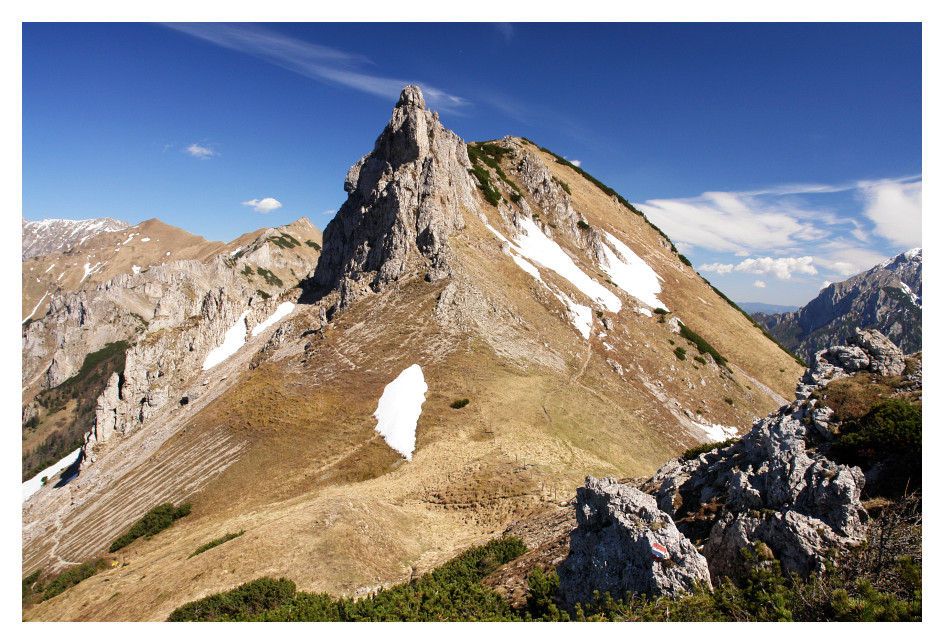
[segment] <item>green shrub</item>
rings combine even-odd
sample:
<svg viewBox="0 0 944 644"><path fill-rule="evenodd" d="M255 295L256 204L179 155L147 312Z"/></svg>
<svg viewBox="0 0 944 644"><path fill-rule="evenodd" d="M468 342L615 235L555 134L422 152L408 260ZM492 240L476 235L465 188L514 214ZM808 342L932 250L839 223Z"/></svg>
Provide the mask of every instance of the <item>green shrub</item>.
<svg viewBox="0 0 944 644"><path fill-rule="evenodd" d="M589 229L592 227L585 221L581 220L577 222L577 224L578 228L583 229Z"/></svg>
<svg viewBox="0 0 944 644"><path fill-rule="evenodd" d="M311 240L306 240L305 243L317 251L321 252L322 248L321 245Z"/></svg>
<svg viewBox="0 0 944 644"><path fill-rule="evenodd" d="M733 399L729 397L725 397L724 400L726 403L732 406L734 405L734 401Z"/></svg>
<svg viewBox="0 0 944 644"><path fill-rule="evenodd" d="M73 586L92 576L101 570L107 568L108 564L105 560L100 558L94 561L84 562L70 569L56 577L49 583L44 592L40 601L44 601L64 592Z"/></svg>
<svg viewBox="0 0 944 644"><path fill-rule="evenodd" d="M287 233L283 233L278 236L271 236L267 238L267 241L273 243L279 247L287 250L292 248L295 246L300 246L302 243Z"/></svg>
<svg viewBox="0 0 944 644"><path fill-rule="evenodd" d="M658 307L654 309L655 314L664 315L662 316L669 314L669 311L663 308L659 307Z"/></svg>
<svg viewBox="0 0 944 644"><path fill-rule="evenodd" d="M269 299L272 296L266 292L258 289L257 288L256 293L265 300Z"/></svg>
<svg viewBox="0 0 944 644"><path fill-rule="evenodd" d="M150 509L143 517L133 524L129 530L123 534L110 545L109 552L114 552L128 545L140 537L149 537L155 535L169 527L178 519L189 515L191 511L191 503L184 503L177 507L170 503L166 503Z"/></svg>
<svg viewBox="0 0 944 644"><path fill-rule="evenodd" d="M251 267L249 265L245 265L241 272L240 273L247 277L251 277L253 275L253 271Z"/></svg>
<svg viewBox="0 0 944 644"><path fill-rule="evenodd" d="M273 609L289 601L295 596L296 586L294 582L285 578L275 579L264 577L242 585L230 591L209 596L197 601L186 604L174 610L167 619L172 622L191 621L244 621L268 610Z"/></svg>
<svg viewBox="0 0 944 644"><path fill-rule="evenodd" d="M694 356L693 359L703 365L707 365L707 362L703 357L699 356Z"/></svg>
<svg viewBox="0 0 944 644"><path fill-rule="evenodd" d="M237 533L228 533L223 537L217 539L207 543L195 550L188 558L190 558L224 543L243 535L244 531L242 530Z"/></svg>
<svg viewBox="0 0 944 644"><path fill-rule="evenodd" d="M508 620L515 617L515 613L501 596L481 584L481 580L500 566L523 554L527 550L519 538L510 537L491 541L483 546L473 548L417 579L385 589L359 599L342 598L336 599L326 594L296 592L294 583L286 579L261 578L225 593L216 594L180 607L171 613L169 621L439 621Z"/></svg>
<svg viewBox="0 0 944 644"><path fill-rule="evenodd" d="M922 408L898 397L878 403L859 420L847 422L842 425L841 434L832 445L830 453L844 463L866 466L892 453L917 453L921 451L922 435Z"/></svg>
<svg viewBox="0 0 944 644"><path fill-rule="evenodd" d="M270 271L261 267L257 267L256 272L261 276L262 276L267 284L272 285L279 287L283 286L282 280Z"/></svg>
<svg viewBox="0 0 944 644"><path fill-rule="evenodd" d="M553 180L569 195L573 195L570 188L569 185L562 180L555 176L553 176Z"/></svg>
<svg viewBox="0 0 944 644"><path fill-rule="evenodd" d="M703 338L683 324L679 322L680 335L687 340L694 344L700 353L704 354L706 353L712 356L717 363L731 371L731 369L727 364L727 360L722 356L706 341Z"/></svg>
<svg viewBox="0 0 944 644"><path fill-rule="evenodd" d="M42 567L22 580L22 598L25 600L36 591L33 586L38 580L42 572Z"/></svg>
<svg viewBox="0 0 944 644"><path fill-rule="evenodd" d="M680 360L685 360L686 358L686 351L684 348L680 347L676 347L674 351L676 357Z"/></svg>
<svg viewBox="0 0 944 644"><path fill-rule="evenodd" d="M693 460L699 456L700 454L709 452L715 449L722 449L728 447L738 440L738 438L732 438L721 442L707 443L691 448L683 453L682 458L684 460Z"/></svg>
<svg viewBox="0 0 944 644"><path fill-rule="evenodd" d="M469 404L470 400L467 398L459 399L454 402L449 406L454 409L460 409L464 407Z"/></svg>

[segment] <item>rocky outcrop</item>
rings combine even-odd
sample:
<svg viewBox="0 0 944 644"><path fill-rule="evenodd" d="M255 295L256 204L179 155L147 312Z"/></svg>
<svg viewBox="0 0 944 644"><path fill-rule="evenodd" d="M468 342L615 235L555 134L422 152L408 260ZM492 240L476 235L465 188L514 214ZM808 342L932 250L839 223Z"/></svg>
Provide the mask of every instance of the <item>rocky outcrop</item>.
<svg viewBox="0 0 944 644"><path fill-rule="evenodd" d="M819 352L813 366L802 376L795 401L756 423L739 441L689 459L673 459L637 488L608 479L598 481L588 476L586 488L577 489L577 528L571 534L570 556L560 565L561 592L568 605L591 600L595 589L621 598L627 591L654 595L687 592L706 570L716 585L726 578L737 580L748 574L750 564L741 551L760 541L771 556L780 560L783 571L804 576L824 570L832 559L865 539L868 516L859 499L867 479L860 468L838 464L825 456L833 437L833 411L810 394L837 378L850 377L860 372L900 376L906 367L902 352L879 332L857 329L846 345L834 346ZM681 569L648 561L648 549L655 541L664 546ZM909 379L921 379L919 362Z"/></svg>
<svg viewBox="0 0 944 644"><path fill-rule="evenodd" d="M627 594L645 594L650 597L691 592L699 582L711 587L707 562L686 537L680 533L669 515L658 508L653 497L627 485L621 485L613 478L596 479L587 476L585 488L578 488L576 500L577 526L570 534L570 554L558 567L560 597L566 606L592 603L595 591L609 593L615 599L624 599ZM653 555L653 547L666 550L661 561Z"/></svg>
<svg viewBox="0 0 944 644"><path fill-rule="evenodd" d="M808 398L812 391L836 378L851 376L861 371L884 375L901 375L905 368L904 354L896 345L878 331L872 330L863 330L856 328L853 336L847 338L847 344L832 346L816 353L811 366L800 379L797 388L797 399Z"/></svg>
<svg viewBox="0 0 944 644"><path fill-rule="evenodd" d="M915 248L890 259L875 267L841 282L831 284L822 290L819 295L798 311L772 315L757 313L753 317L788 349L810 363L815 359L815 355L822 347L841 344L857 327L876 329L907 353L920 351L922 343L922 249Z"/></svg>
<svg viewBox="0 0 944 644"><path fill-rule="evenodd" d="M437 280L450 275L451 253L447 236L465 227L463 211L474 212L477 208L474 186L468 172L471 167L465 144L459 136L440 125L437 114L427 111L419 87L407 86L402 92L391 119L376 142L373 150L350 169L343 186L350 196L325 229L322 255L312 280L316 287L341 290L340 308L344 308L367 292L380 290L383 286L408 274L423 273L428 280Z"/></svg>

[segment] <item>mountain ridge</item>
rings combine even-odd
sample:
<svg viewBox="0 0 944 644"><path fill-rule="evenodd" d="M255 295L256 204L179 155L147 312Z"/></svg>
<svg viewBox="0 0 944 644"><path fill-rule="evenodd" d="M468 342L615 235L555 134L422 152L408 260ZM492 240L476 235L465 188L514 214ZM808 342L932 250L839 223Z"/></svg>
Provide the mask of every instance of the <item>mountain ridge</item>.
<svg viewBox="0 0 944 644"><path fill-rule="evenodd" d="M922 248L914 248L886 260L871 268L845 280L828 285L811 301L794 312L769 315L762 313L753 315L771 334L787 348L812 363L816 352L824 346L841 345L858 327L878 330L909 354L921 349Z"/></svg>

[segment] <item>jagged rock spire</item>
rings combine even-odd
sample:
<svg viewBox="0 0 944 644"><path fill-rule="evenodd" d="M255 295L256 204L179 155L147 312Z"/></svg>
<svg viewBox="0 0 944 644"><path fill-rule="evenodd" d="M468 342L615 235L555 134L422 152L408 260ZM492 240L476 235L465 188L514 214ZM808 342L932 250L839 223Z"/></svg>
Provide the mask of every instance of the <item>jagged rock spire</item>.
<svg viewBox="0 0 944 644"><path fill-rule="evenodd" d="M404 88L386 127L375 143L374 149L350 169L343 186L350 196L324 231L322 255L312 280L318 289L339 289L342 309L369 289L377 291L387 284L408 275L422 274L433 281L448 276L451 254L447 236L464 228L463 209L474 212L477 208L473 183L467 170L471 167L464 141L439 123L437 116L427 110L421 90L413 85Z"/></svg>

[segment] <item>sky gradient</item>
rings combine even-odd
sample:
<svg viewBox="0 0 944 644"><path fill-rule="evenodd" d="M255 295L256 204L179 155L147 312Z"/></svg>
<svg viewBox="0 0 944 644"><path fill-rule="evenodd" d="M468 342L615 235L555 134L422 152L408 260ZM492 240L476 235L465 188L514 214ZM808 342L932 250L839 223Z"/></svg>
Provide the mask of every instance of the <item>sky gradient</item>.
<svg viewBox="0 0 944 644"><path fill-rule="evenodd" d="M922 149L922 29L920 23L806 24L637 24L434 24L264 24L24 23L22 32L23 216L27 219L113 217L135 223L154 217L210 239L229 240L249 231L306 217L322 230L344 200L343 181L348 168L372 149L404 84L418 84L444 124L469 142L521 135L568 158L624 196L668 234L702 274L734 300L803 305L828 282L840 280L921 243Z"/></svg>

